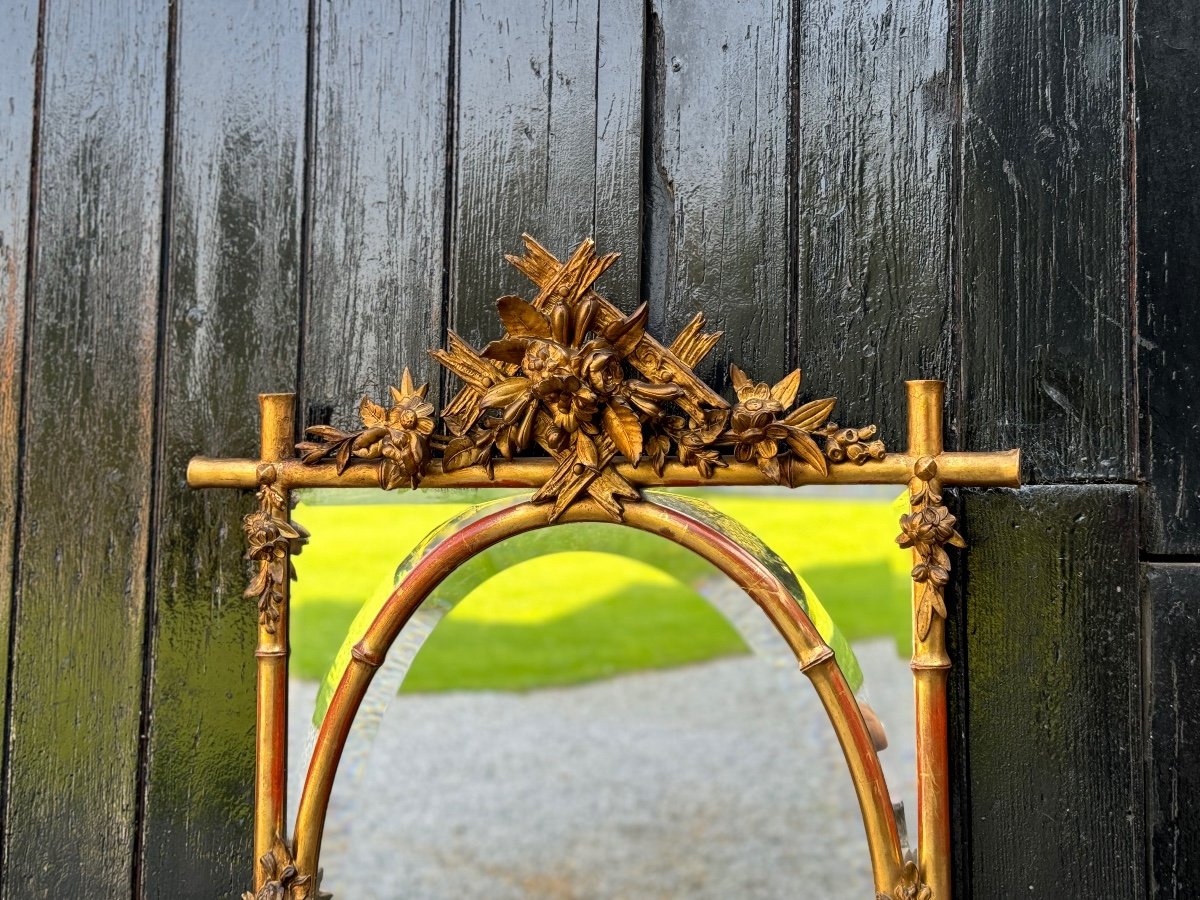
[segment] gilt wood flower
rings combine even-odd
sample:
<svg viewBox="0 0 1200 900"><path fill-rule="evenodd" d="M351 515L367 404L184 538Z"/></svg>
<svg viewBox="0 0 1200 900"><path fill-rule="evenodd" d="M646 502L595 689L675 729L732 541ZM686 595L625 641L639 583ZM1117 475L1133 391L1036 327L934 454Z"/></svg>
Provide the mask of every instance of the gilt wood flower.
<svg viewBox="0 0 1200 900"><path fill-rule="evenodd" d="M400 388L390 387L393 405L387 409L364 396L360 403L359 412L364 428L357 432L345 432L327 425L310 426L305 433L320 439L296 445L305 463L312 463L328 457L335 460L339 474L347 468L352 459L377 460L379 483L385 491L406 484L416 487L430 457L430 437L434 431L434 406L426 400L428 383L416 389L409 368L404 368Z"/></svg>

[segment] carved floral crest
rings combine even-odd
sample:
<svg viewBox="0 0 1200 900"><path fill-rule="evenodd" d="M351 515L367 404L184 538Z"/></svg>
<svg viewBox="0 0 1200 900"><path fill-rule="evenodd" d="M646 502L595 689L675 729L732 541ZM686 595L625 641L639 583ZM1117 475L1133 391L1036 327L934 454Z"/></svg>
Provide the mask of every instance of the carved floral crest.
<svg viewBox="0 0 1200 900"><path fill-rule="evenodd" d="M671 460L706 478L725 465L727 451L740 462L753 462L771 482L792 486L805 466L827 475L829 462L863 462L886 455L874 426L842 428L830 421L835 398L814 400L793 409L802 379L797 369L774 385L756 382L735 365L730 370L737 399L732 405L702 382L692 370L720 339L721 333L704 333L704 318L698 314L667 348L646 333L647 312L645 304L626 316L593 289L596 281L618 258L618 254L598 255L589 239L563 264L527 235L525 256L507 258L540 289L531 302L516 296L501 297L496 306L506 333L478 352L452 331L445 349L431 351L434 358L465 384L442 412L439 433L425 385L416 388L407 369L388 409L364 398L359 408L363 429L348 433L324 424L308 428L310 439L297 447L305 464L333 458L339 473L357 461L377 466L380 487L415 486L438 456L444 472L479 465L489 472L496 457L511 459L536 447L558 463L552 475L535 493L532 500L552 504L551 522L582 497L590 497L616 521L622 517L622 501L637 500L639 492L620 473L616 464L650 465L660 477Z"/></svg>

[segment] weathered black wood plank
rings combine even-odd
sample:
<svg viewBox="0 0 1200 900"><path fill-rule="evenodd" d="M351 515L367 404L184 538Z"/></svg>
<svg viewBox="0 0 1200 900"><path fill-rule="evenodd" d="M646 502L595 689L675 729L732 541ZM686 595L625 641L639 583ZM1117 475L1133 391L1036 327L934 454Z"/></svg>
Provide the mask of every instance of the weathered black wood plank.
<svg viewBox="0 0 1200 900"><path fill-rule="evenodd" d="M951 243L956 106L953 25L946 0L908 0L886 3L846 3L825 0L800 4L794 122L799 186L796 231L799 274L794 353L810 390L839 396L835 419L850 424L873 422L884 424L893 442L903 441L904 379L939 378L949 381L951 405L955 402L957 365L952 302ZM778 304L770 304L772 317L783 317Z"/></svg>
<svg viewBox="0 0 1200 900"><path fill-rule="evenodd" d="M253 501L228 491L190 491L183 477L192 454L254 453L257 445L257 392L290 389L296 378L306 82L307 15L300 5L275 0L180 5L169 219L170 248L165 318L155 554L152 572L153 648L142 829L141 897L234 896L250 885L250 805L253 770L255 610L241 598L247 575L239 517Z"/></svg>
<svg viewBox="0 0 1200 900"><path fill-rule="evenodd" d="M1035 487L1016 492L967 493L964 503L967 647L968 735L964 751L970 763L970 875L976 897L1137 898L1145 896L1144 806L1140 605L1136 490L1132 485Z"/></svg>
<svg viewBox="0 0 1200 900"><path fill-rule="evenodd" d="M85 5L49 4L47 12L35 256L23 455L18 591L14 622L3 896L128 896L132 881L143 663L144 612L151 477L168 28L166 4L109 0Z"/></svg>
<svg viewBox="0 0 1200 900"><path fill-rule="evenodd" d="M647 250L652 331L669 341L697 310L703 310L713 326L726 330L726 338L697 370L718 388L727 383L729 362L739 362L761 380L774 380L786 374L791 313L795 291L789 230L789 209L796 182L789 172L789 73L793 48L791 4L782 0L710 4L701 13L687 0L657 0L653 4L652 106L655 131L651 144L651 207Z"/></svg>
<svg viewBox="0 0 1200 900"><path fill-rule="evenodd" d="M455 150L454 246L452 257L450 326L473 342L499 336L493 301L502 294L530 295L530 283L501 259L504 253L521 251L520 233L531 233L562 259L585 237L595 236L601 252L620 251L626 256L601 282L601 291L626 311L635 307L639 291L642 13L640 4L627 0L585 3L574 0L546 0L524 4L464 3L460 9Z"/></svg>
<svg viewBox="0 0 1200 900"><path fill-rule="evenodd" d="M1155 554L1200 553L1200 468L1193 463L1200 451L1200 319L1195 310L1200 284L1200 8L1190 0L1158 0L1140 3L1137 16L1137 185L1139 337L1138 359L1141 394L1141 474L1148 486L1144 515L1146 548Z"/></svg>
<svg viewBox="0 0 1200 900"><path fill-rule="evenodd" d="M451 12L449 3L358 4L342 1L316 4L315 145L312 152L311 253L302 389L310 420L325 419L331 409L339 425L351 424L358 401L365 392L380 398L408 365L418 379L430 379L436 400L436 366L425 351L442 343L446 145Z"/></svg>
<svg viewBox="0 0 1200 900"><path fill-rule="evenodd" d="M29 225L30 183L35 164L34 130L37 80L38 3L33 0L12 4L5 18L9 33L0 67L0 145L0 434L10 436L0 444L0 671L7 675L9 663L9 636L13 582L14 544L19 487L18 454L21 415L26 297L29 255ZM0 692L0 729L6 720L7 690ZM3 768L6 746L0 742L0 772ZM3 826L4 810L0 807L0 830Z"/></svg>
<svg viewBox="0 0 1200 900"><path fill-rule="evenodd" d="M1134 403L1129 245L1130 199L1126 120L1125 2L1118 0L1078 4L1032 0L968 0L963 5L964 66L961 261L964 320L961 332L964 387L962 413L966 443L970 448L1022 447L1029 477L1035 481L1132 480L1134 473Z"/></svg>
<svg viewBox="0 0 1200 900"><path fill-rule="evenodd" d="M1200 564L1153 564L1145 567L1150 643L1149 675L1150 681L1150 817L1152 897L1176 900L1189 896L1200 881L1200 695L1195 688L1200 682Z"/></svg>
<svg viewBox="0 0 1200 900"><path fill-rule="evenodd" d="M594 237L601 252L620 252L619 267L604 279L605 295L623 309L632 311L641 301L643 181L642 161L644 102L645 3L641 0L599 0L596 70Z"/></svg>

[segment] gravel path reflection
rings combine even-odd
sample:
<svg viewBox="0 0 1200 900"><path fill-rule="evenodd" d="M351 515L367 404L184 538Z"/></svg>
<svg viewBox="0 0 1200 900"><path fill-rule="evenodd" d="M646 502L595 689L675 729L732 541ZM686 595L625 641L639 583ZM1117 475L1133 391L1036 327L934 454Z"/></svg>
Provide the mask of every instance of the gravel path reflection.
<svg viewBox="0 0 1200 900"><path fill-rule="evenodd" d="M526 693L462 693L399 696L387 712L364 765L342 773L336 786L322 854L326 888L340 900L465 898L574 900L680 898L872 897L873 893L859 813L839 749L814 693L798 671L770 665L757 657L738 657L680 669L626 676L585 686ZM869 686L869 699L888 726L893 746L882 754L893 796L913 797L911 685L890 641L856 644ZM312 708L316 685L293 683L293 804L307 757L309 734L303 713Z"/></svg>

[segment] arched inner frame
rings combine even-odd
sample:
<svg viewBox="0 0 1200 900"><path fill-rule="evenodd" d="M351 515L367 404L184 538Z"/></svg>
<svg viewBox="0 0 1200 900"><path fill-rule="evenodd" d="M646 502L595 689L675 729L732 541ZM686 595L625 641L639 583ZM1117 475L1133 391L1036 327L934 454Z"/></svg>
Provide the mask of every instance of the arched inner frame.
<svg viewBox="0 0 1200 900"><path fill-rule="evenodd" d="M893 886L900 871L902 853L894 813L879 760L855 697L833 654L803 607L802 590L788 569L781 570L760 542L747 533L734 531L704 519L703 511L662 495L627 505L622 525L665 537L707 560L741 587L762 610L787 643L816 690L842 747L862 812L877 891ZM513 536L548 526L548 507L515 500L471 522L433 546L412 565L362 635L337 686L317 736L297 815L294 848L299 871L316 872L327 809L338 765L357 712L372 679L402 630L424 601L452 572L486 549ZM558 523L610 521L601 509L587 501L571 507Z"/></svg>

